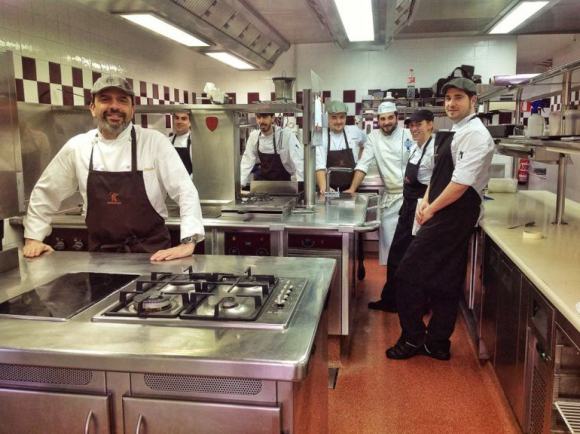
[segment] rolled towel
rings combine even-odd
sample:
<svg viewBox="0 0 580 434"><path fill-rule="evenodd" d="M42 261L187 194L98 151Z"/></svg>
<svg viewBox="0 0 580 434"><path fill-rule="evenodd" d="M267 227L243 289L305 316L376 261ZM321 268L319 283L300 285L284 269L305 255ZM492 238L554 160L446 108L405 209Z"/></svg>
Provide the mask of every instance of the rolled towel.
<svg viewBox="0 0 580 434"><path fill-rule="evenodd" d="M510 178L491 178L488 183L488 192L493 193L493 192L500 193L516 193L518 184L516 179Z"/></svg>

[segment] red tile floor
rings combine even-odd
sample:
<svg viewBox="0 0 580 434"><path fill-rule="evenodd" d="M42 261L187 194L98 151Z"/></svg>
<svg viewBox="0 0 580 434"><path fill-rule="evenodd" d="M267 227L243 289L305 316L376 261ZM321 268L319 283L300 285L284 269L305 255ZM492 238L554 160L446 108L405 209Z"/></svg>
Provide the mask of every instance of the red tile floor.
<svg viewBox="0 0 580 434"><path fill-rule="evenodd" d="M385 357L385 350L395 342L400 332L397 314L368 310L367 302L378 299L385 279L385 268L379 265L376 256L365 259L366 277L359 283L356 302L355 325L347 358L341 362L335 390L329 390L329 432L335 434L448 434L520 434L521 432L489 365L479 363L466 326L460 314L452 340L452 359L446 363L423 356L401 361L390 360Z"/></svg>

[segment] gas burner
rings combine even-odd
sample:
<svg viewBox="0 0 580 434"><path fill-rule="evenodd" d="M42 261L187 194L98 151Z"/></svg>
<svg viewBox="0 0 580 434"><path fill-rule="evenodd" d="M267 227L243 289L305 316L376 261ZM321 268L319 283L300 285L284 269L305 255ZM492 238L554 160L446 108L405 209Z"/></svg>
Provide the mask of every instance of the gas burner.
<svg viewBox="0 0 580 434"><path fill-rule="evenodd" d="M141 306L139 306L139 301L134 301L134 306L137 312L159 312L171 308L171 298L162 294L157 294L153 295L142 301Z"/></svg>
<svg viewBox="0 0 580 434"><path fill-rule="evenodd" d="M235 308L239 306L239 303L237 302L235 297L226 297L221 300L220 304L222 308L226 309L230 309Z"/></svg>

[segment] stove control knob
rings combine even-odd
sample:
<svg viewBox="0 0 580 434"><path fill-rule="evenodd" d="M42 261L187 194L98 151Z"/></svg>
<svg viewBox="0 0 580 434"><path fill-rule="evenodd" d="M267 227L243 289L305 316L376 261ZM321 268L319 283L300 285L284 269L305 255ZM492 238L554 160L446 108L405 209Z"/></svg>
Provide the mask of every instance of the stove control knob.
<svg viewBox="0 0 580 434"><path fill-rule="evenodd" d="M302 240L302 243L303 247L308 248L313 248L315 244L315 243L314 239L310 238L307 237Z"/></svg>
<svg viewBox="0 0 580 434"><path fill-rule="evenodd" d="M265 248L258 248L256 252L256 255L259 256L269 256L268 250Z"/></svg>
<svg viewBox="0 0 580 434"><path fill-rule="evenodd" d="M66 247L64 240L60 238L56 238L56 241L53 247L55 251L64 251Z"/></svg>
<svg viewBox="0 0 580 434"><path fill-rule="evenodd" d="M292 285L290 285L288 289L288 292L292 292L294 290L294 286Z"/></svg>
<svg viewBox="0 0 580 434"><path fill-rule="evenodd" d="M82 251L84 248L84 244L82 240L78 238L74 238L74 242L72 248L76 251Z"/></svg>
<svg viewBox="0 0 580 434"><path fill-rule="evenodd" d="M283 308L285 306L286 302L286 300L282 298L282 294L280 294L276 299L274 305L279 309Z"/></svg>

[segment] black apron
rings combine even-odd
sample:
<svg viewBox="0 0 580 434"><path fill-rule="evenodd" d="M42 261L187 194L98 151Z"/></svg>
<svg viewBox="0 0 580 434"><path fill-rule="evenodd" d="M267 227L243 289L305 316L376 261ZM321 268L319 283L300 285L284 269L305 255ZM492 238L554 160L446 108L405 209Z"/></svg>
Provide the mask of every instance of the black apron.
<svg viewBox="0 0 580 434"><path fill-rule="evenodd" d="M426 151L433 138L431 138L423 145L421 156L416 165L409 161L406 166L403 191L403 203L399 212L399 218L389 253L388 266L393 265L397 266L400 262L409 246L413 240L412 229L414 224L417 204L418 199L424 196L427 186L419 182L418 178L418 174L421 163Z"/></svg>
<svg viewBox="0 0 580 434"><path fill-rule="evenodd" d="M407 250L398 268L397 277L405 284L425 287L436 288L440 291L454 292L459 290L465 272L467 257L467 246L471 235L479 218L481 199L478 193L470 186L460 198L453 203L440 210L427 222L422 227ZM435 138L435 165L429 189L429 202L432 203L443 191L451 181L454 167L451 150L451 144L455 132L438 132Z"/></svg>
<svg viewBox="0 0 580 434"><path fill-rule="evenodd" d="M342 149L333 151L330 151L331 142L330 139L330 129L327 133L328 144L327 153L327 163L326 165L327 169L331 167L344 167L353 169L353 172L335 172L331 173L330 186L326 186L336 190L338 187L341 191L350 188L354 174L354 169L356 165L353 154L352 149L350 148L345 130L343 128L343 133L346 149Z"/></svg>
<svg viewBox="0 0 580 434"><path fill-rule="evenodd" d="M130 172L109 172L93 170L93 155L94 147L91 153L87 183L87 210L86 223L89 235L88 245L89 251L121 252L134 253L154 253L159 250L171 247L170 235L164 220L153 207L147 195L142 171L137 171L137 141L134 127L131 128L131 148L132 166Z"/></svg>
<svg viewBox="0 0 580 434"><path fill-rule="evenodd" d="M257 180L280 181L291 181L291 176L284 167L280 156L277 151L275 135L277 131L274 129L272 136L274 151L273 155L260 152L260 143L261 131L258 137L257 150L260 161L260 173L254 178Z"/></svg>
<svg viewBox="0 0 580 434"><path fill-rule="evenodd" d="M191 175L193 171L191 156L190 150L191 146L191 137L188 132L187 144L186 148L174 148L177 152L181 159L184 165L187 170L189 175ZM178 136L174 135L172 140L172 144L175 145L175 141Z"/></svg>

